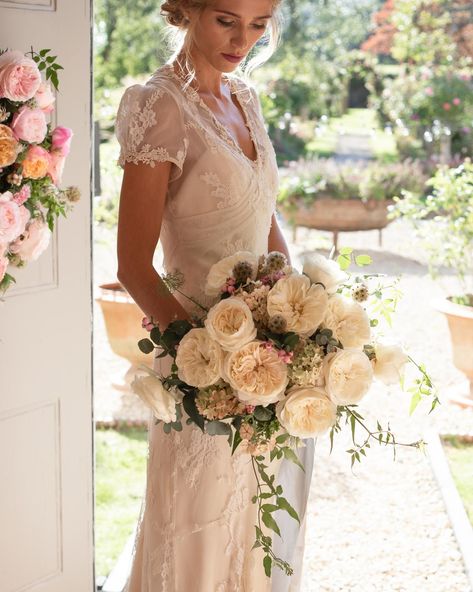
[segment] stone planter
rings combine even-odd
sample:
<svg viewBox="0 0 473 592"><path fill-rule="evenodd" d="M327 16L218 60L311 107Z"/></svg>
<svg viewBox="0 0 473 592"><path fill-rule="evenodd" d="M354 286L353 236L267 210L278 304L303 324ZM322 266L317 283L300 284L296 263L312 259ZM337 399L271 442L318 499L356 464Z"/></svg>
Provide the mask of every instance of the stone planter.
<svg viewBox="0 0 473 592"><path fill-rule="evenodd" d="M458 369L465 374L469 381L469 390L464 397L454 397L453 400L458 403L473 407L473 307L453 303L448 299L443 299L435 302L435 308L444 314L447 319L451 338L453 357L453 362Z"/></svg>
<svg viewBox="0 0 473 592"><path fill-rule="evenodd" d="M127 376L131 376L135 367L141 364L152 366L153 356L142 353L137 344L140 339L148 336L148 332L141 326L144 314L119 282L100 285L101 295L96 300L100 305L103 313L108 340L114 353L128 360L132 366L127 372Z"/></svg>
<svg viewBox="0 0 473 592"><path fill-rule="evenodd" d="M298 226L333 232L333 245L337 248L338 232L351 231L378 230L380 246L382 239L381 230L391 223L387 216L388 212L388 205L392 204L393 200L371 200L364 202L359 199L336 199L329 196L323 196L313 201L310 205L305 205L301 199L293 211L281 207L281 213L286 220L294 226L294 237Z"/></svg>

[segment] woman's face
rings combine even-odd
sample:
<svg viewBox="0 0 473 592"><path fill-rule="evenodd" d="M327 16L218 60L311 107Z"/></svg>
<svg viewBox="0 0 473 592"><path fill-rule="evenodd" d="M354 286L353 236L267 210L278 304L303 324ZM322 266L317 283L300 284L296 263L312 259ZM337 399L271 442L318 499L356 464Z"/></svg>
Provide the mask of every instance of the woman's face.
<svg viewBox="0 0 473 592"><path fill-rule="evenodd" d="M264 33L273 11L273 0L217 0L199 14L193 32L193 42L192 53L196 52L211 66L219 72L232 72L247 55L251 49Z"/></svg>

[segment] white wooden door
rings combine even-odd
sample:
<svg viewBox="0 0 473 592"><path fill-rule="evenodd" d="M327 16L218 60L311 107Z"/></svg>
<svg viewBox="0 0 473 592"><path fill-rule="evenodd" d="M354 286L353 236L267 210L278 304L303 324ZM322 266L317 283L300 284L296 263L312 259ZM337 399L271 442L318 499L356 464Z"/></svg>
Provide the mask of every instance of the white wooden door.
<svg viewBox="0 0 473 592"><path fill-rule="evenodd" d="M47 252L23 269L12 269L17 281L0 306L0 592L40 591L55 592L90 592L94 591L92 370L91 213L91 0L0 0L0 47L25 51L50 48L64 69L59 71L59 88L53 122L73 129L74 135L61 186L76 185L81 189L81 200L67 219L60 218Z"/></svg>

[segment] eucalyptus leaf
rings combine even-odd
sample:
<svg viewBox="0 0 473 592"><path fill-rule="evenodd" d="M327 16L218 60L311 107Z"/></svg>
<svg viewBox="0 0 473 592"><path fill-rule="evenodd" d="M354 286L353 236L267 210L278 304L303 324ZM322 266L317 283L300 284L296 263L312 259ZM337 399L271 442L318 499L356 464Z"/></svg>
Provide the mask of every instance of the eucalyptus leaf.
<svg viewBox="0 0 473 592"><path fill-rule="evenodd" d="M227 424L216 420L212 421L208 421L206 424L206 432L210 435L231 435L232 431L231 426Z"/></svg>
<svg viewBox="0 0 473 592"><path fill-rule="evenodd" d="M142 339L138 341L138 346L139 348L143 353L148 354L154 351L154 345L151 340L147 338Z"/></svg>

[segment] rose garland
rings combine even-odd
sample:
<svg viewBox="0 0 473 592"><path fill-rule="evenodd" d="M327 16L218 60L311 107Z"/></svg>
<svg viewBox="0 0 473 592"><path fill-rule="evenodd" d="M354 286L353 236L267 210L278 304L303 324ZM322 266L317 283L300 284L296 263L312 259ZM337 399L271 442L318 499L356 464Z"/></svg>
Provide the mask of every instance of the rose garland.
<svg viewBox="0 0 473 592"><path fill-rule="evenodd" d="M289 575L293 573L292 567L273 552L270 531L282 535L272 513L282 509L299 522L299 516L267 470L273 460L285 457L304 469L296 453L304 438L316 437L329 431L332 450L334 435L341 431L343 419L351 428L353 447L349 451L352 466L366 454L372 440L385 445L423 448L424 442L399 443L389 426L385 430L378 420L376 430L368 428L357 408L375 378L386 384L402 383L405 363L413 362L420 374L412 388L411 414L423 396L432 399L431 412L439 402L436 392L423 366L419 366L396 344L385 343L372 338L372 331L379 323L376 313L389 322L399 296L396 285L383 287L377 274L350 275L345 271L353 261L363 267L372 261L366 255L353 256L352 249L341 249L338 263L316 254L305 257L302 274L289 266L283 254L276 251L259 258L251 252L239 252L216 263L208 274L205 291L220 300L193 324L187 321L174 321L162 332L152 319L144 318L143 325L151 334L137 344L144 353L159 351L158 357L170 356L173 360L170 375L164 377L144 365L145 375L137 375L131 385L133 390L153 411L157 423L162 422L165 433L182 430L183 410L187 415L186 424L195 424L208 435L227 435L232 455L239 446L250 454L258 490L252 501L258 505L255 547L261 547L264 553L263 564L267 577L275 564ZM171 291L180 289L183 279L178 271L163 278ZM365 306L370 299L375 315L370 318ZM382 297L383 290L392 290L387 299ZM358 440L360 429L364 435L363 442Z"/></svg>
<svg viewBox="0 0 473 592"><path fill-rule="evenodd" d="M10 266L21 267L30 261L37 260L49 244L56 218L67 213L80 198L78 187L59 188L66 158L70 150L72 132L69 128L58 126L52 129L46 118L54 111L54 97L49 79L58 90L58 70L63 69L56 61L56 56L48 55L51 49L44 49L37 53L31 49L30 57L17 50L0 51L0 292L4 293L16 280L7 270ZM42 80L41 73L44 69L47 81Z"/></svg>

